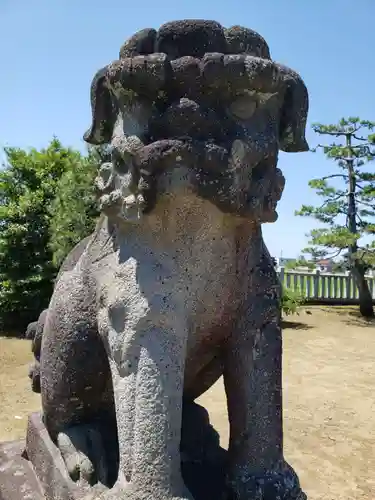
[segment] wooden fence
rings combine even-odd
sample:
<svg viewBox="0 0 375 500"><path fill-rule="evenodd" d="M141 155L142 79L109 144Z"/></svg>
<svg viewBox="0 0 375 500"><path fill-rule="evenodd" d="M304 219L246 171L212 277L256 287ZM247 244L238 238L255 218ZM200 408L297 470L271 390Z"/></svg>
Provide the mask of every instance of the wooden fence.
<svg viewBox="0 0 375 500"><path fill-rule="evenodd" d="M323 273L318 270L310 272L304 272L293 270L286 270L283 266L277 269L281 283L289 289L298 291L308 302L334 304L359 304L359 298L358 289L350 272L342 273ZM371 276L366 277L373 300L375 303L375 277Z"/></svg>

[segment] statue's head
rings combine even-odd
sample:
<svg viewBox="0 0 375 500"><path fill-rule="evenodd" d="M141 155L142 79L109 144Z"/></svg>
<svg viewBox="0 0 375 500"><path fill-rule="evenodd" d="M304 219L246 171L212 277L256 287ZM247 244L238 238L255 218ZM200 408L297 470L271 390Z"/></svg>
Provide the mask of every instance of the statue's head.
<svg viewBox="0 0 375 500"><path fill-rule="evenodd" d="M288 152L300 152L308 150L305 133L308 104L308 92L300 76L290 69L271 60L268 46L264 39L254 31L240 27L225 29L215 21L187 20L167 23L158 30L146 29L135 34L121 47L119 59L99 71L95 76L91 87L92 125L84 137L87 142L96 145L110 143L112 147L112 162L102 165L97 181L103 211L131 218L134 212L146 214L152 211L169 189L189 189L191 193L214 204L223 212L247 218L257 222L273 222L277 217L275 209L284 187L284 178L277 166L279 149ZM179 186L166 183L162 180L177 168L183 179Z"/></svg>

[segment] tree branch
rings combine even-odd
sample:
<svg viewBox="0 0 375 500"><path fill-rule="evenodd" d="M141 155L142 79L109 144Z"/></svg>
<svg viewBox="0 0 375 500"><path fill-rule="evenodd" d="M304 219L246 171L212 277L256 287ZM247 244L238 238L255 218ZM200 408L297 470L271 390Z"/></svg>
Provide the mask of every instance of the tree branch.
<svg viewBox="0 0 375 500"><path fill-rule="evenodd" d="M364 222L358 213L358 211L357 211L356 215L357 219L358 217L359 223L362 229L364 228L367 223Z"/></svg>
<svg viewBox="0 0 375 500"><path fill-rule="evenodd" d="M367 248L362 247L358 247L357 251L356 253L358 254L360 250L361 252L361 254L359 258L361 260L363 260L366 254L368 254L375 255L375 254L374 250Z"/></svg>
<svg viewBox="0 0 375 500"><path fill-rule="evenodd" d="M329 253L325 253L325 258L332 259L340 255L340 254L343 250L344 249L339 249L339 250L331 254L328 252Z"/></svg>
<svg viewBox="0 0 375 500"><path fill-rule="evenodd" d="M340 177L341 178L347 179L348 177L348 175L342 174L333 174L328 176L322 177L322 180L326 180L328 179Z"/></svg>
<svg viewBox="0 0 375 500"><path fill-rule="evenodd" d="M352 131L341 131L337 130L335 131L319 130L319 128L315 128L313 125L312 129L313 127L314 132L319 134L322 135L329 135L338 137L341 136L352 136L361 128L360 126L355 128L354 127Z"/></svg>
<svg viewBox="0 0 375 500"><path fill-rule="evenodd" d="M335 253L328 257L330 258L334 258L340 255L343 250L342 248L340 249Z"/></svg>
<svg viewBox="0 0 375 500"><path fill-rule="evenodd" d="M328 203L333 203L337 201L345 196L346 195L341 193L333 197L327 199L320 207L320 209L324 208Z"/></svg>
<svg viewBox="0 0 375 500"><path fill-rule="evenodd" d="M361 141L367 141L367 138L360 137L356 136L353 132L353 136L356 140ZM369 142L368 144L370 144Z"/></svg>
<svg viewBox="0 0 375 500"><path fill-rule="evenodd" d="M359 199L357 197L355 198L357 203L362 204L366 206L367 206L373 210L375 210L375 204L372 204ZM374 215L375 217L375 214Z"/></svg>

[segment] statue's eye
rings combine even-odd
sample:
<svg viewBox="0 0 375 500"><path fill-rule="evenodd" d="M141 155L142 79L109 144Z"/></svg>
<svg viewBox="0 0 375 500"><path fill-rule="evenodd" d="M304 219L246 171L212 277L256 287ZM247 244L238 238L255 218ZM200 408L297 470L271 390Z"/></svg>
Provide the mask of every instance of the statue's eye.
<svg viewBox="0 0 375 500"><path fill-rule="evenodd" d="M257 106L257 102L253 96L247 95L243 95L238 97L230 104L229 109L230 113L235 117L241 120L246 120L250 118L256 110Z"/></svg>

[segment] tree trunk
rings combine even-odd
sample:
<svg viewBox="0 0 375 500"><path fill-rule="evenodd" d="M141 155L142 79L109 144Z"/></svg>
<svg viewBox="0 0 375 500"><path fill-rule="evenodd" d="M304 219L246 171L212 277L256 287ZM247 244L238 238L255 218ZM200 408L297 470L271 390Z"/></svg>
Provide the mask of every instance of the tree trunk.
<svg viewBox="0 0 375 500"><path fill-rule="evenodd" d="M356 255L358 248L357 241L349 247L349 256L352 262L352 272L359 291L360 311L361 315L366 318L370 318L374 317L374 313L372 296L369 290L367 282L365 278L365 267L357 260ZM357 209L355 196L356 190L356 181L354 169L354 161L352 147L352 132L351 132L346 135L346 143L348 150L348 157L346 160L346 164L348 172L349 182L347 199L348 197L348 203L347 226L350 232L354 235L357 233Z"/></svg>
<svg viewBox="0 0 375 500"><path fill-rule="evenodd" d="M357 264L353 266L353 276L356 283L358 287L359 293L359 299L360 303L359 307L361 315L366 318L370 318L374 317L373 301L372 296L369 289L367 281L365 277L365 272L362 266Z"/></svg>

